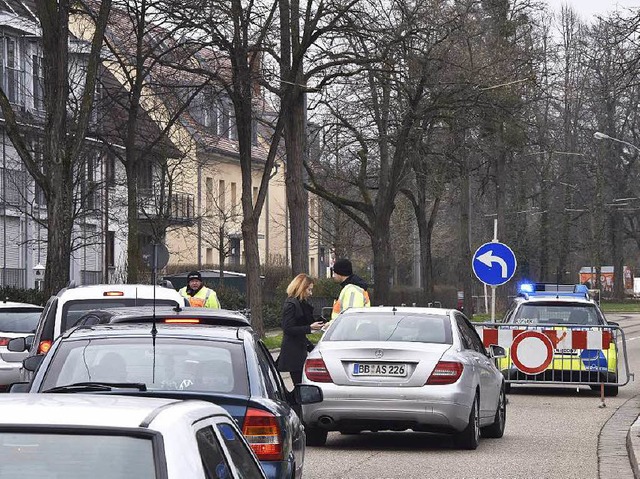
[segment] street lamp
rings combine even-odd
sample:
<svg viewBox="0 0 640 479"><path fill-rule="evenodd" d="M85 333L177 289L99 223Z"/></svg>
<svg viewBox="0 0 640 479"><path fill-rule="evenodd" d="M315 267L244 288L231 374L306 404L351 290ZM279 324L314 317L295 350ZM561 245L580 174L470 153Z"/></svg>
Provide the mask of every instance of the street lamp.
<svg viewBox="0 0 640 479"><path fill-rule="evenodd" d="M598 131L596 131L593 136L595 139L599 140L603 140L605 139L621 143L630 147L634 149L638 152L640 153L640 148L639 148L631 143L628 142L617 138L612 137L608 135Z"/></svg>

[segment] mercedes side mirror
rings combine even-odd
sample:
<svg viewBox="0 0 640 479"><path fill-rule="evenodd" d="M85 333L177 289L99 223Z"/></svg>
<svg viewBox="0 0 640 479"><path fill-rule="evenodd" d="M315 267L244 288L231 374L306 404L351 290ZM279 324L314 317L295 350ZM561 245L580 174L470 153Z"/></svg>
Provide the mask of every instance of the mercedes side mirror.
<svg viewBox="0 0 640 479"><path fill-rule="evenodd" d="M490 356L493 358L501 358L506 357L506 352L504 348L500 346L491 344L489 349L490 351Z"/></svg>

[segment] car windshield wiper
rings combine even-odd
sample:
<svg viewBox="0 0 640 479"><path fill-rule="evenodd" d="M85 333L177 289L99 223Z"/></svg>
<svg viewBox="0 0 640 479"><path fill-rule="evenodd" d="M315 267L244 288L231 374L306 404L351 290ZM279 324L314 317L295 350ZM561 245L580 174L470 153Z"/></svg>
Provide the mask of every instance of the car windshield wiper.
<svg viewBox="0 0 640 479"><path fill-rule="evenodd" d="M76 383L52 388L42 391L45 393L66 392L111 391L115 389L135 389L141 391L146 391L147 389L146 384L142 383L127 383L93 382L80 382Z"/></svg>

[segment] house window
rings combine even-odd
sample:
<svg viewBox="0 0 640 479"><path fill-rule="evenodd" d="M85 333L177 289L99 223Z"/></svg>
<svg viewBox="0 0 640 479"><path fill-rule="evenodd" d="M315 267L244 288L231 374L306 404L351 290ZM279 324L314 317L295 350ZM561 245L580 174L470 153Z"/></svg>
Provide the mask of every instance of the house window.
<svg viewBox="0 0 640 479"><path fill-rule="evenodd" d="M115 231L108 231L106 237L106 249L105 247L106 262L108 267L115 267Z"/></svg>
<svg viewBox="0 0 640 479"><path fill-rule="evenodd" d="M209 216L212 214L213 208L213 178L207 177L205 181L206 185L205 186L206 190L205 207L205 214Z"/></svg>
<svg viewBox="0 0 640 479"><path fill-rule="evenodd" d="M253 203L255 207L256 201L257 203L258 193L259 191L258 187L253 187Z"/></svg>
<svg viewBox="0 0 640 479"><path fill-rule="evenodd" d="M34 104L33 106L35 110L44 111L44 98L43 81L42 58L37 55L32 55L32 69L33 91L33 100Z"/></svg>
<svg viewBox="0 0 640 479"><path fill-rule="evenodd" d="M222 212L224 212L226 207L225 196L225 189L226 189L224 180L219 180L218 201L218 209Z"/></svg>
<svg viewBox="0 0 640 479"><path fill-rule="evenodd" d="M115 157L110 154L105 157L106 165L106 182L108 187L115 187L116 183L116 176L115 169L116 171Z"/></svg>
<svg viewBox="0 0 640 479"><path fill-rule="evenodd" d="M219 128L219 136L222 138L229 138L229 131L230 121L228 105L224 102L221 102L221 118Z"/></svg>
<svg viewBox="0 0 640 479"><path fill-rule="evenodd" d="M234 212L237 207L237 195L236 182L231 182L230 188L231 200L231 206Z"/></svg>
<svg viewBox="0 0 640 479"><path fill-rule="evenodd" d="M3 73L2 77L4 91L10 102L14 103L18 103L19 67L18 46L15 38L9 37L4 37L2 46L3 62L2 61Z"/></svg>
<svg viewBox="0 0 640 479"><path fill-rule="evenodd" d="M206 264L208 265L212 265L213 263L213 248L206 248Z"/></svg>

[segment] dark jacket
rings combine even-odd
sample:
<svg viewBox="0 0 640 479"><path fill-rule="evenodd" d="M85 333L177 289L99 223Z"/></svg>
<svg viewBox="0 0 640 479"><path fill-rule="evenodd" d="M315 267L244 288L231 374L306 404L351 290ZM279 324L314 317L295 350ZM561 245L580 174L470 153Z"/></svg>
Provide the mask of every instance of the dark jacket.
<svg viewBox="0 0 640 479"><path fill-rule="evenodd" d="M366 291L368 287L368 285L364 279L355 274L353 274L350 276L341 283L340 282L341 287L343 287L349 284L353 284L365 290Z"/></svg>
<svg viewBox="0 0 640 479"><path fill-rule="evenodd" d="M301 301L296 298L288 297L285 301L283 307L282 323L283 337L280 354L278 361L278 370L283 372L302 371L307 356L308 346L312 344L307 338L306 335L311 333L310 325L315 321L313 317L313 306L305 301Z"/></svg>

